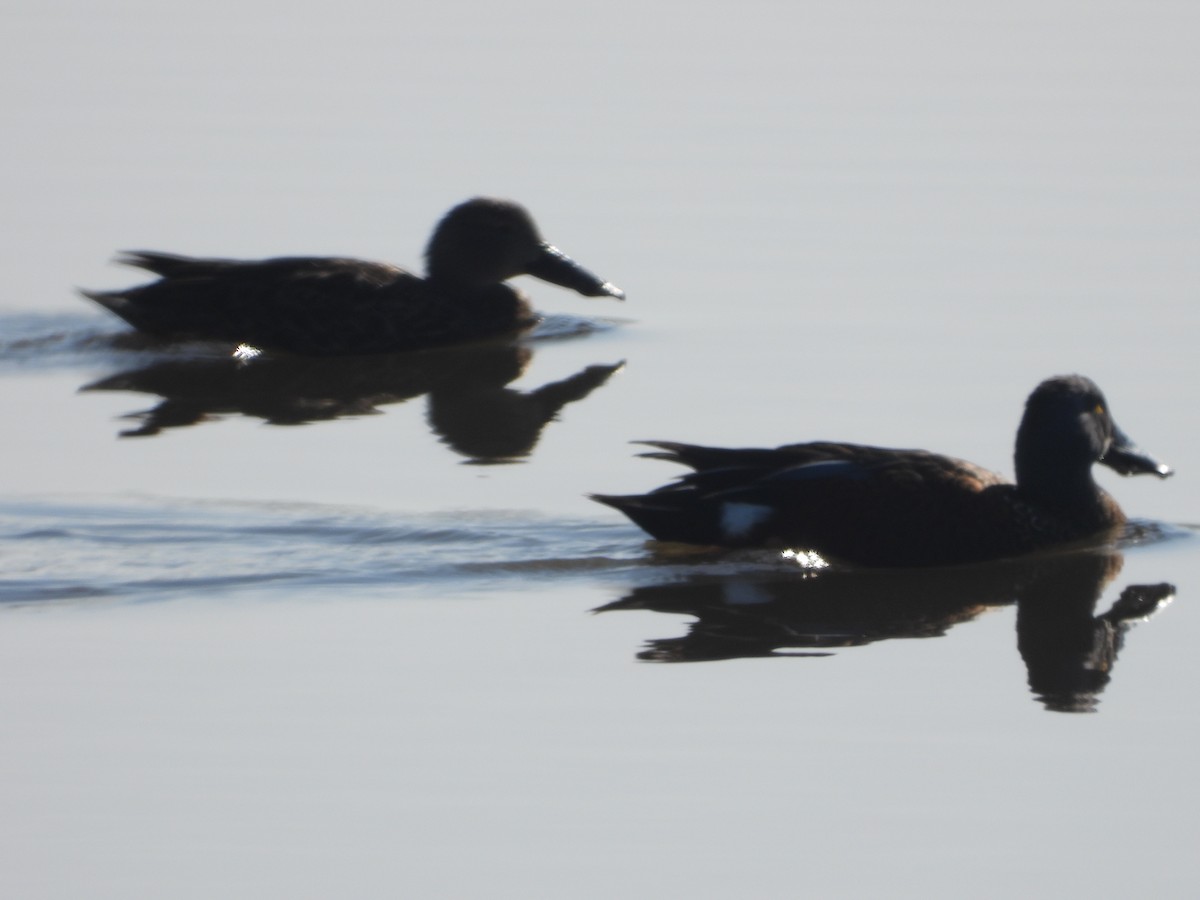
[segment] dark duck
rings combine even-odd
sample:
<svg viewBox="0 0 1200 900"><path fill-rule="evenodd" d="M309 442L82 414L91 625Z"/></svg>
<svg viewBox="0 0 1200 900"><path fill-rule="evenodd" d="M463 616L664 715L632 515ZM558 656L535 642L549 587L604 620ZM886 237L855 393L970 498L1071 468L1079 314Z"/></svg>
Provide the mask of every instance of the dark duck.
<svg viewBox="0 0 1200 900"><path fill-rule="evenodd" d="M694 471L646 495L593 495L596 500L618 509L657 540L726 547L781 547L810 550L829 558L859 565L896 567L954 564L1017 556L1117 531L1127 520L1119 506L1092 478L1092 464L1100 463L1123 475L1150 473L1166 479L1172 470L1137 447L1116 425L1100 388L1085 376L1050 377L1029 396L1016 438L1016 483L972 463L928 452L828 442L801 443L770 449L728 449L662 441L643 442L657 449L644 455L683 464Z"/></svg>
<svg viewBox="0 0 1200 900"><path fill-rule="evenodd" d="M424 278L388 264L348 258L290 257L255 260L198 258L148 251L124 252L117 261L158 274L159 280L120 291L86 291L82 292L142 332L164 338L217 340L306 355L387 353L475 341L524 331L540 321L524 294L503 282L518 275L530 275L588 296L624 299L623 291L587 271L542 238L530 214L515 202L477 197L452 208L436 226L425 253L427 273Z"/></svg>

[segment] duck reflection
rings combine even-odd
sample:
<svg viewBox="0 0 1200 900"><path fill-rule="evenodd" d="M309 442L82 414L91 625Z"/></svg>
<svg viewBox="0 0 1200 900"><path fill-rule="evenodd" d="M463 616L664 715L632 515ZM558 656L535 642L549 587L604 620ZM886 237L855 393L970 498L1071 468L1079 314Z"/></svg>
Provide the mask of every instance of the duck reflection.
<svg viewBox="0 0 1200 900"><path fill-rule="evenodd" d="M821 570L787 578L709 576L673 583L637 587L627 596L596 611L639 609L696 616L696 621L683 637L650 640L638 658L662 662L691 662L767 656L826 656L835 648L858 646L889 639L937 637L988 609L1016 603L1017 646L1027 668L1029 688L1049 711L1094 712L1130 626L1149 617L1172 600L1175 588L1168 584L1127 586L1106 612L1096 615L1097 601L1121 569L1123 558L1118 552L1082 552L965 567L921 570Z"/></svg>
<svg viewBox="0 0 1200 900"><path fill-rule="evenodd" d="M381 412L378 407L427 396L427 419L432 430L451 449L475 463L515 461L531 453L545 427L565 405L584 399L608 380L624 363L589 366L565 379L524 392L507 386L525 372L534 354L528 345L507 343L379 356L317 358L259 357L179 358L159 361L112 375L81 387L82 391L126 391L157 395L163 400L151 409L127 415L141 424L119 433L125 437L153 436L171 428L194 425L234 413L259 418L272 425L294 425Z"/></svg>

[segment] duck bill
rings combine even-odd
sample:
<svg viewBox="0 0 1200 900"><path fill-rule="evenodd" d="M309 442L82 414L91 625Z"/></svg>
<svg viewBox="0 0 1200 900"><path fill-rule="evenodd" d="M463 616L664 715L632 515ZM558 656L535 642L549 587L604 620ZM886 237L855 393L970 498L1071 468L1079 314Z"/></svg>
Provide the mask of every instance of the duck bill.
<svg viewBox="0 0 1200 900"><path fill-rule="evenodd" d="M1100 462L1122 475L1153 474L1161 478L1166 478L1173 474L1173 469L1141 449L1118 428L1115 428L1112 443Z"/></svg>
<svg viewBox="0 0 1200 900"><path fill-rule="evenodd" d="M623 291L588 271L562 252L550 244L543 244L537 258L525 269L526 273L545 281L573 290L584 296L591 297L607 296L623 300L625 296Z"/></svg>

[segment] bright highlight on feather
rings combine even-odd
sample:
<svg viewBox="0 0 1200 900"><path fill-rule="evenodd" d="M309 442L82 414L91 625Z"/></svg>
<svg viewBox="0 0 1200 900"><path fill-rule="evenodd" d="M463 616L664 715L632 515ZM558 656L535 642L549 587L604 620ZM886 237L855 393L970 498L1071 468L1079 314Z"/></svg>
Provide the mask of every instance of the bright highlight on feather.
<svg viewBox="0 0 1200 900"><path fill-rule="evenodd" d="M241 343L235 349L232 354L233 359L243 362L248 361L256 358L262 354L262 350L249 344Z"/></svg>
<svg viewBox="0 0 1200 900"><path fill-rule="evenodd" d="M798 551L789 549L781 552L782 558L792 560L801 568L808 570L818 570L830 567L829 563L817 553L812 551Z"/></svg>

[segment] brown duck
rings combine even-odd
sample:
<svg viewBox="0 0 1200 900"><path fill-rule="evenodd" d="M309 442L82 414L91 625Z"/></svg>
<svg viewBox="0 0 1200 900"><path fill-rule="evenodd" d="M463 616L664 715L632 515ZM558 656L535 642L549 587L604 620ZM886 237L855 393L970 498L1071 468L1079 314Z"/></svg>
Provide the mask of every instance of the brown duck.
<svg viewBox="0 0 1200 900"><path fill-rule="evenodd" d="M524 294L503 282L525 273L590 297L625 297L618 288L587 271L542 238L530 214L515 202L477 197L452 208L436 226L426 250L427 273L424 278L392 265L349 258L295 257L249 260L196 258L149 251L125 252L117 260L161 276L157 281L123 290L81 292L143 332L160 337L216 340L309 355L389 353L479 340L526 330L540 321Z"/></svg>
<svg viewBox="0 0 1200 900"><path fill-rule="evenodd" d="M1016 483L969 462L920 450L901 450L832 442L794 444L771 449L727 449L661 441L644 442L658 450L644 455L680 463L694 471L644 496L594 495L594 499L617 509L658 540L729 547L774 546L815 551L834 559L871 566L921 566L962 563L1019 555L1110 532L1127 522L1115 500L1092 480L1092 465L1098 462L1124 475L1151 473L1166 479L1173 471L1137 447L1116 425L1101 390L1089 378L1075 375L1048 378L1030 395L1016 436Z"/></svg>

